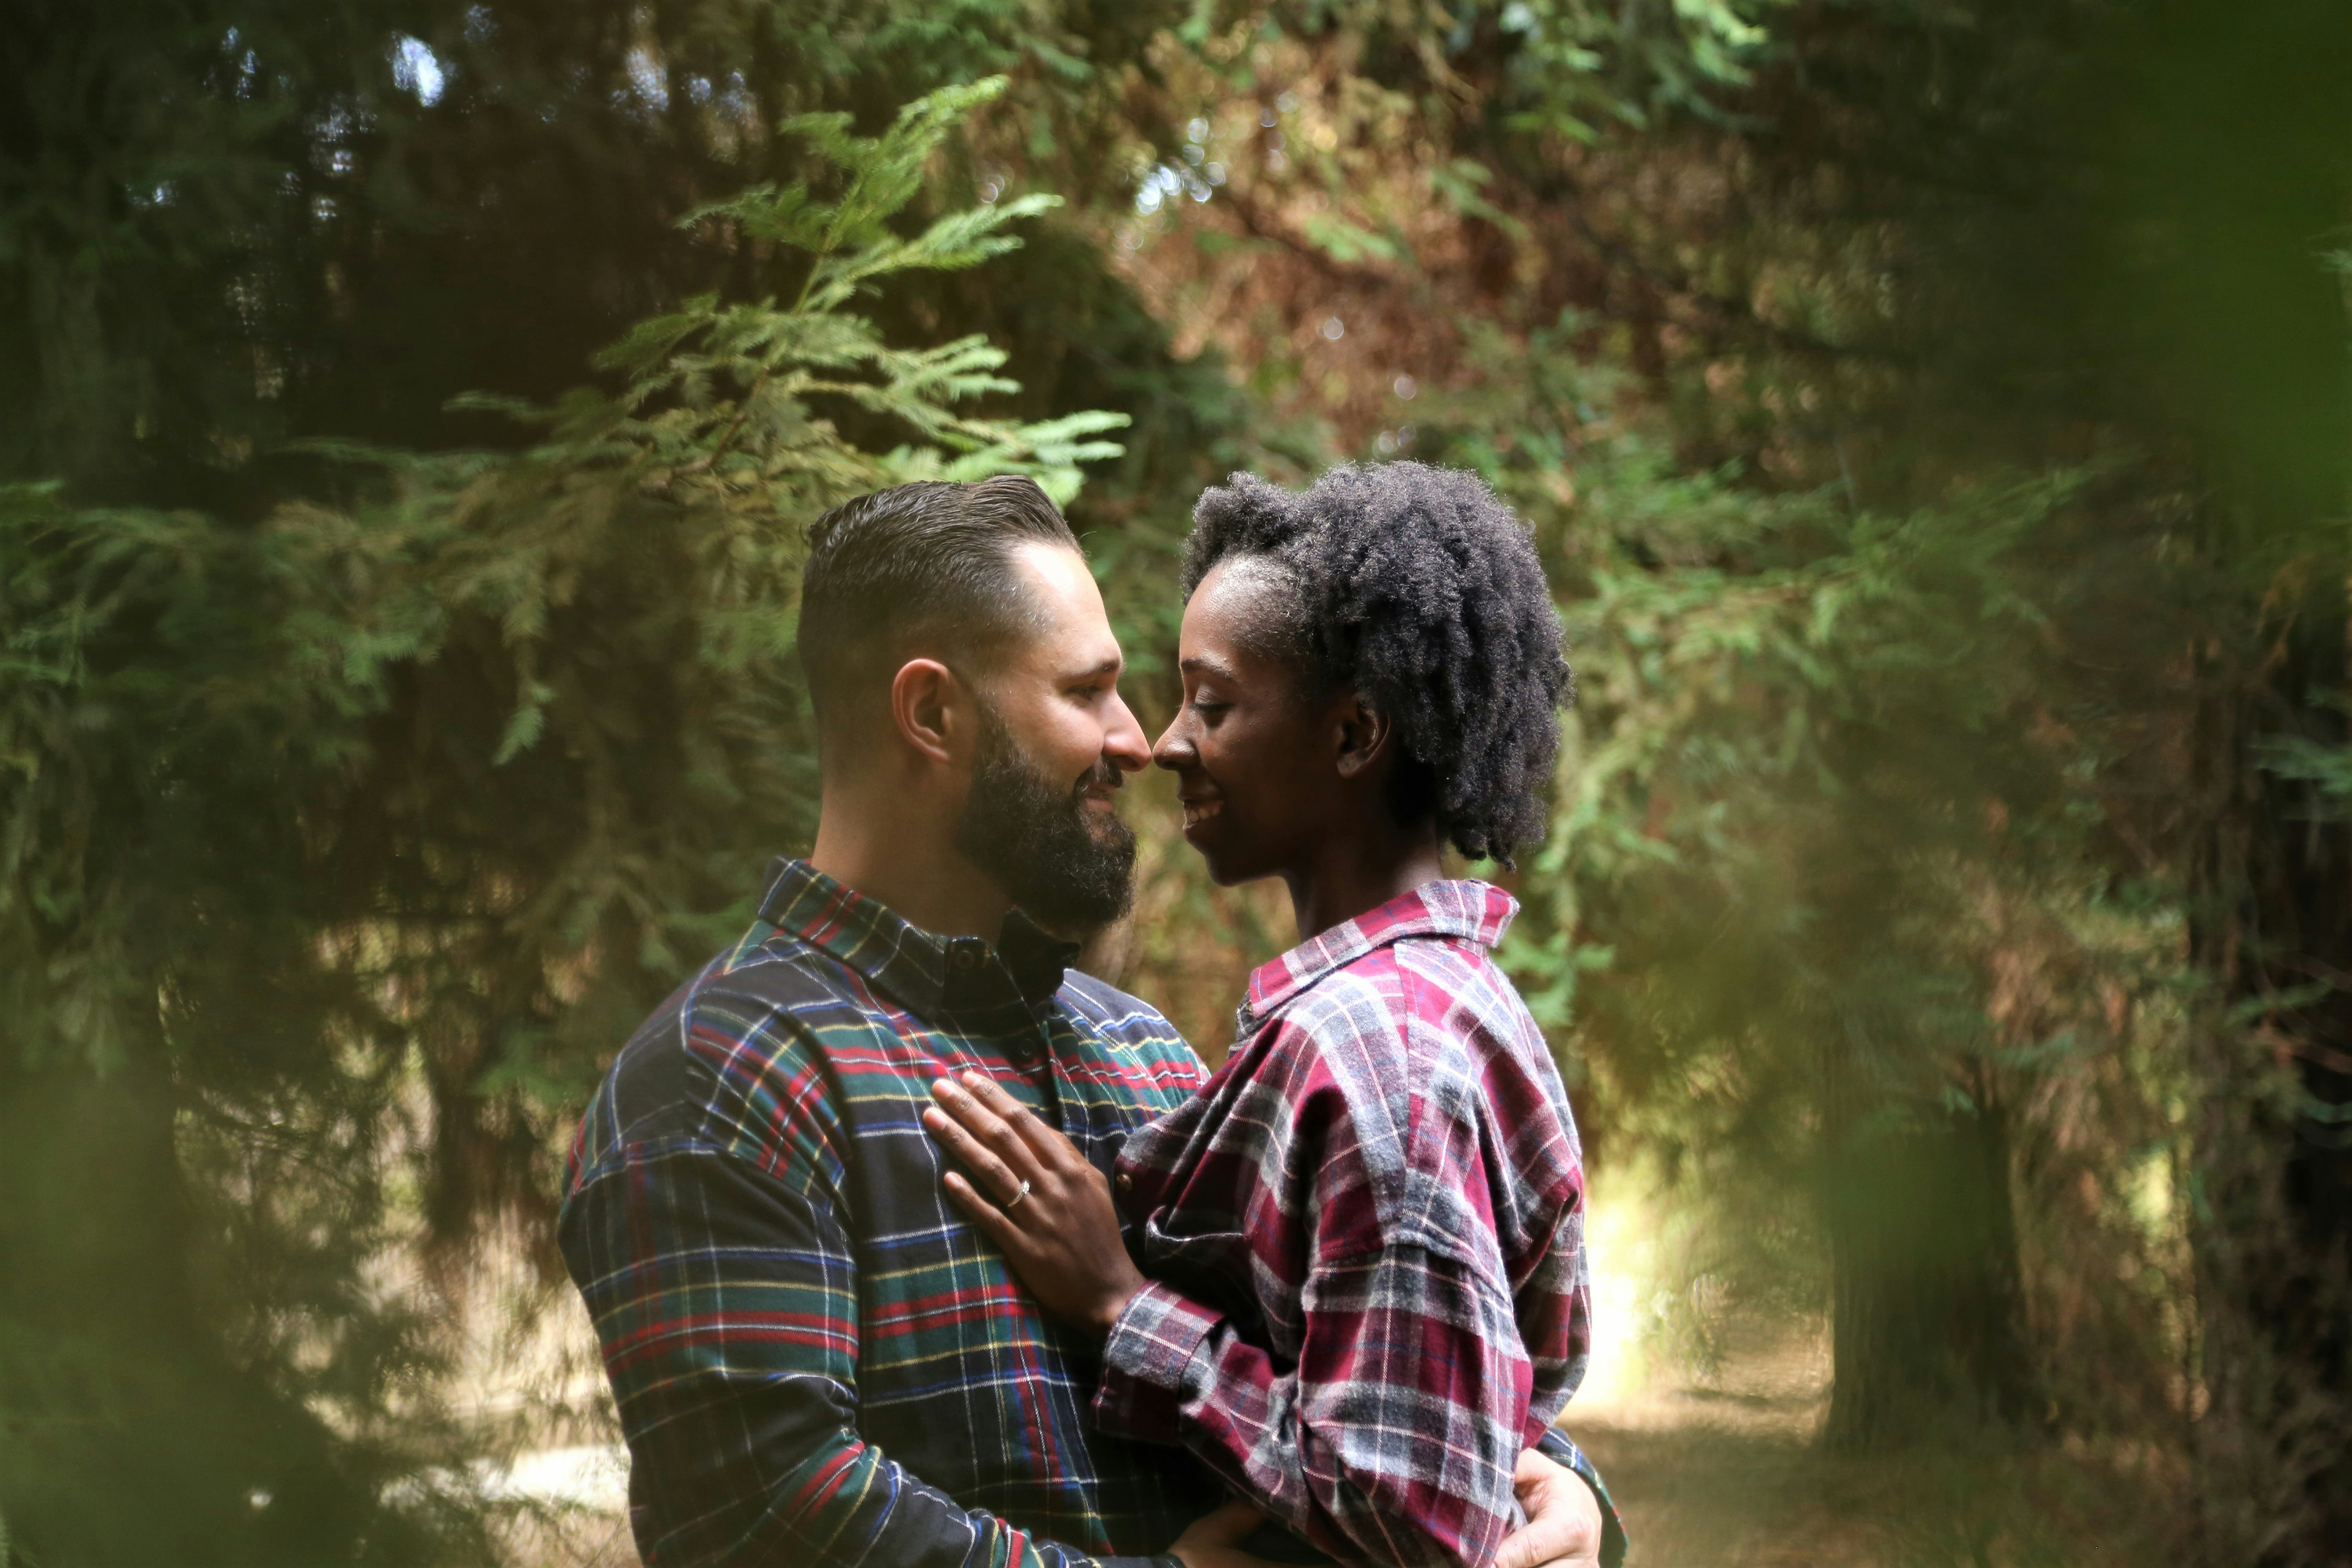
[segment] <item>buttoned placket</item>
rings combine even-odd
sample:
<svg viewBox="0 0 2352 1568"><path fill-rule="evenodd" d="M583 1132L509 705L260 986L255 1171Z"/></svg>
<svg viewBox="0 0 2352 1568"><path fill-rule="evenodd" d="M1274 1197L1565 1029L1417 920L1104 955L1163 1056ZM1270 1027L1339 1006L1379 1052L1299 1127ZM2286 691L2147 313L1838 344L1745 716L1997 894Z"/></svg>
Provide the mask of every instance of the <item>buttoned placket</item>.
<svg viewBox="0 0 2352 1568"><path fill-rule="evenodd" d="M1015 1071L1039 1089L1044 1112L1050 1124L1066 1132L1061 1079L1064 1068L1052 1047L1052 1001L1026 1005L1027 1026L1009 1034L989 1036L992 1044L998 1046ZM998 977L1012 994L1019 995L1019 984L1003 955L982 938L966 936L950 939L945 949L950 985L970 986L982 982L982 970L993 964Z"/></svg>

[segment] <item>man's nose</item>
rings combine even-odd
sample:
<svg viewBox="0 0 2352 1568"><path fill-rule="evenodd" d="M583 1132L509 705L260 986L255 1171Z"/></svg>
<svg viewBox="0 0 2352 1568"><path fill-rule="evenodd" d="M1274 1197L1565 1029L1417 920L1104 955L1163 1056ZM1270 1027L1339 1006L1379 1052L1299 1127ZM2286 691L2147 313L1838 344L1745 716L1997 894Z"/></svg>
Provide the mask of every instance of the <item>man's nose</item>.
<svg viewBox="0 0 2352 1568"><path fill-rule="evenodd" d="M1151 758L1140 726L1122 699L1114 694L1102 753L1124 773L1139 772Z"/></svg>

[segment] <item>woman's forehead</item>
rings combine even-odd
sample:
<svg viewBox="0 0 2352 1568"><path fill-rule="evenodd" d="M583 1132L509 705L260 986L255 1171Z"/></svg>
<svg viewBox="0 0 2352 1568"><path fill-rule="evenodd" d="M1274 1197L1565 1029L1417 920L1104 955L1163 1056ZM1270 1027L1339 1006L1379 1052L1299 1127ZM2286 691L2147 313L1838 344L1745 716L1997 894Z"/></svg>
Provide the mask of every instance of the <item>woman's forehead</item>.
<svg viewBox="0 0 2352 1568"><path fill-rule="evenodd" d="M1306 629L1301 624L1303 610L1297 581L1287 565L1264 556L1244 555L1224 558L1205 574L1187 604L1180 640L1180 661L1213 658L1236 675L1263 673L1288 676L1301 650Z"/></svg>

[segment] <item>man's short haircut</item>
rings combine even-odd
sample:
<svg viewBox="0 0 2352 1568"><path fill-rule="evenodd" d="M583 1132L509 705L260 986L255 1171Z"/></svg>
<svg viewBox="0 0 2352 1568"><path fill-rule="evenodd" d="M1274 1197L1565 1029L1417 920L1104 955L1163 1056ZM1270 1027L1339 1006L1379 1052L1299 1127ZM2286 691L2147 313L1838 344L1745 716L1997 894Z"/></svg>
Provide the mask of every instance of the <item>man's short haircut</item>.
<svg viewBox="0 0 2352 1568"><path fill-rule="evenodd" d="M885 682L905 659L927 649L975 672L986 668L1038 613L1012 570L1017 548L1033 541L1078 550L1078 541L1049 497L1031 479L1006 476L976 482L920 481L868 493L825 512L810 528L795 643L821 723L830 725L861 685Z"/></svg>

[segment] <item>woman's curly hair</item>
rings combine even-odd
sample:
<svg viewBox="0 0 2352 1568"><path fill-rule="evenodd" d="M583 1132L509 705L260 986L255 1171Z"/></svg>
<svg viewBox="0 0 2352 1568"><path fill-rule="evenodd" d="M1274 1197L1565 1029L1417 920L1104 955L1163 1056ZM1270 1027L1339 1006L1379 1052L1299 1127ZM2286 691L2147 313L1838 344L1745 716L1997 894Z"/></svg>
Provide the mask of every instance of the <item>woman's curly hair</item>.
<svg viewBox="0 0 2352 1568"><path fill-rule="evenodd" d="M1279 624L1267 626L1266 646L1299 662L1320 690L1351 689L1392 721L1410 761L1398 772L1398 810L1409 821L1433 812L1441 833L1466 857L1511 862L1513 852L1541 841L1547 826L1542 797L1558 745L1558 709L1574 695L1559 623L1528 527L1474 475L1405 461L1334 468L1304 492L1292 493L1244 472L1202 496L1186 549L1181 583L1187 597L1220 562L1248 560L1270 568L1283 591L1267 601Z"/></svg>

